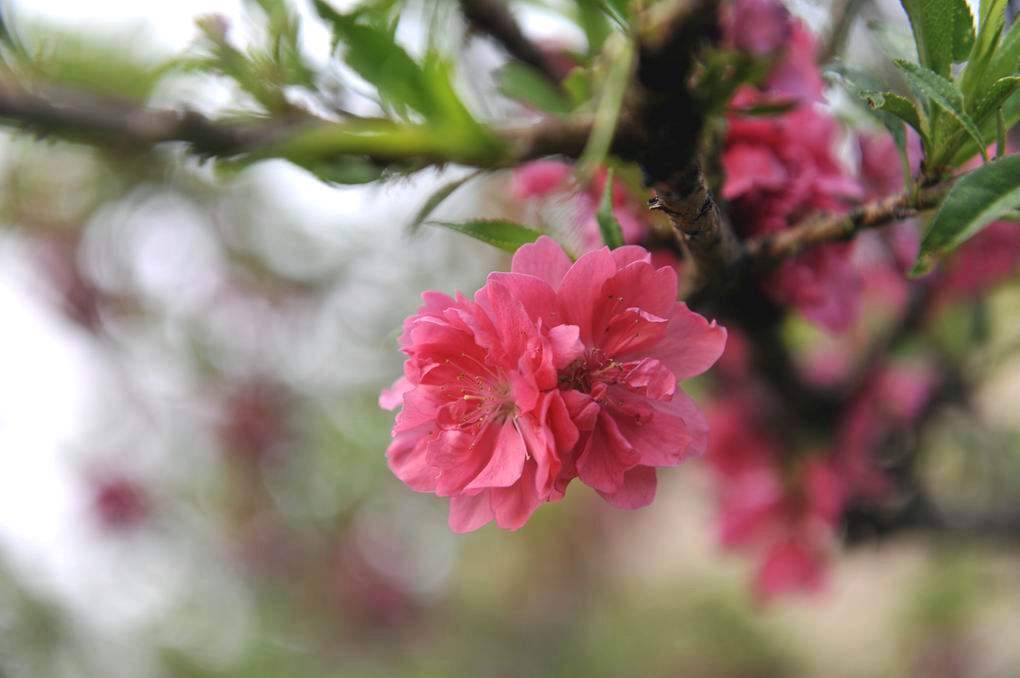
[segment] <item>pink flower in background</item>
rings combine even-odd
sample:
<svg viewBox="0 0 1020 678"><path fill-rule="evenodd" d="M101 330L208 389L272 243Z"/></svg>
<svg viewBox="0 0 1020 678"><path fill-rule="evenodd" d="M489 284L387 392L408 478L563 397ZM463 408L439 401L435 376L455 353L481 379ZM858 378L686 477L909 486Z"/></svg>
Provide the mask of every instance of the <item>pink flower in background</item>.
<svg viewBox="0 0 1020 678"><path fill-rule="evenodd" d="M889 479L879 470L876 455L885 438L894 428L906 426L914 422L928 402L937 383L937 377L933 370L923 365L893 365L878 371L864 387L847 409L838 435L836 462L851 494L857 496L874 498L885 494L890 488Z"/></svg>
<svg viewBox="0 0 1020 678"><path fill-rule="evenodd" d="M802 23L798 21L794 25L791 39L784 57L771 72L766 83L766 92L775 99L798 101L805 106L823 99L824 83L817 61L817 50L814 37Z"/></svg>
<svg viewBox="0 0 1020 678"><path fill-rule="evenodd" d="M556 242L546 237L517 250L510 273L493 273L473 301L430 292L424 295L425 305L406 321L400 344L407 356L403 377L379 398L385 408L402 404L387 454L393 472L412 489L451 497L450 524L455 531L471 531L494 519L499 526L514 529L523 525L541 502L560 499L572 478L579 477L615 505L632 508L649 504L655 494L655 467L672 466L704 449L708 431L702 416L676 382L707 370L721 354L727 333L676 301L677 278L673 268L653 268L648 252L638 247L595 250L573 264Z"/></svg>
<svg viewBox="0 0 1020 678"><path fill-rule="evenodd" d="M569 189L571 182L573 169L568 163L552 160L537 160L516 168L513 173L511 181L511 190L516 197L523 199L540 198Z"/></svg>
<svg viewBox="0 0 1020 678"><path fill-rule="evenodd" d="M745 87L738 91L731 105L738 109L758 103L792 99L800 103L791 112L771 117L731 116L722 159L726 176L721 195L730 203L732 217L742 237L751 237L783 230L815 212L842 212L851 201L862 197L861 187L847 173L834 154L838 129L835 120L814 103L822 94L820 75L813 59L814 45L810 35L798 24L791 47L763 91ZM851 262L852 244L835 244L822 246L784 263L766 282L766 290L777 302L793 305L815 323L837 333L848 329L857 317L861 278Z"/></svg>
<svg viewBox="0 0 1020 678"><path fill-rule="evenodd" d="M787 46L793 34L794 24L792 17L784 5L776 0L735 0L726 7L722 23L725 41L738 50L746 52L757 57L767 56Z"/></svg>
<svg viewBox="0 0 1020 678"><path fill-rule="evenodd" d="M655 495L656 467L675 466L688 456L704 452L708 430L702 415L676 382L703 373L720 357L725 345L726 331L677 302L677 275L671 267L654 268L645 249L629 246L610 251L606 247L589 253L573 264L550 238L543 238L518 250L511 270L540 278L557 291L563 321L577 327L584 352L559 373L563 399L580 434L575 455L570 455L560 475L562 488L575 475L615 505L631 509L649 504Z"/></svg>
<svg viewBox="0 0 1020 678"><path fill-rule="evenodd" d="M762 600L791 591L816 591L823 587L828 556L846 496L844 485L832 464L819 453L812 453L802 464L784 468L781 443L757 423L764 409L746 397L717 404L709 415L713 433L711 449L707 459L718 481L718 496L720 516L719 539L724 546L754 554L760 560L755 580L755 592Z"/></svg>
<svg viewBox="0 0 1020 678"><path fill-rule="evenodd" d="M94 514L102 528L110 532L121 532L133 529L144 523L150 514L150 506L146 491L140 484L125 476L110 473L95 477L90 481Z"/></svg>
<svg viewBox="0 0 1020 678"><path fill-rule="evenodd" d="M575 198L577 209L575 219L580 231L582 249L587 252L602 245L602 241L596 218L607 178L606 168L600 168L588 186L582 188L574 181L572 165L552 160L537 160L514 169L511 181L511 190L514 196L522 200L544 200L558 196ZM622 181L616 180L613 187L612 201L614 214L620 224L625 242L635 244L641 241L647 230L647 210L630 193Z"/></svg>
<svg viewBox="0 0 1020 678"><path fill-rule="evenodd" d="M945 300L973 298L982 292L1005 281L1020 272L1020 224L1007 222L994 222L966 242L947 259L942 276L938 282L940 295Z"/></svg>

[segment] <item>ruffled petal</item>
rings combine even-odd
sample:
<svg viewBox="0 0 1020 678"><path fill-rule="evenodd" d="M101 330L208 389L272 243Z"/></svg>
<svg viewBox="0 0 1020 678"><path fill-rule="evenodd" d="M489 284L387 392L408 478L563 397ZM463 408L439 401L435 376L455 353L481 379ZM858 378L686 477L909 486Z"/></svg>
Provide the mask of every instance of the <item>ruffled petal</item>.
<svg viewBox="0 0 1020 678"><path fill-rule="evenodd" d="M615 506L625 509L637 509L650 505L654 499L657 485L656 469L646 466L637 466L626 471L623 483L617 491L611 493L599 492L602 497Z"/></svg>
<svg viewBox="0 0 1020 678"><path fill-rule="evenodd" d="M533 243L527 244L519 248L513 256L511 271L515 273L521 273L534 276L548 283L554 290L558 288L564 276L571 267L571 261L558 242L547 236L541 236Z"/></svg>

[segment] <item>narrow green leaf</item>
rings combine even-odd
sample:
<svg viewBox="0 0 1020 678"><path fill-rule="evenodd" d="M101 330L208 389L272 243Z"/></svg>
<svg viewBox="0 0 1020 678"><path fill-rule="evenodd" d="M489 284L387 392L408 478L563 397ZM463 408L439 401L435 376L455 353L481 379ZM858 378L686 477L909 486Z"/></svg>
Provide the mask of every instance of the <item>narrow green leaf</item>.
<svg viewBox="0 0 1020 678"><path fill-rule="evenodd" d="M781 115L789 112L799 104L794 101L774 101L736 108L729 108L726 112L730 115L752 117L769 117Z"/></svg>
<svg viewBox="0 0 1020 678"><path fill-rule="evenodd" d="M923 129L922 120L913 102L903 96L890 92L865 91L860 93L862 97L870 109L889 113L906 123L920 133Z"/></svg>
<svg viewBox="0 0 1020 678"><path fill-rule="evenodd" d="M1020 154L991 161L959 179L944 199L923 240L918 260L912 273L916 275L926 273L934 263L936 258L951 251L994 221L1014 211L1020 204Z"/></svg>
<svg viewBox="0 0 1020 678"><path fill-rule="evenodd" d="M972 118L980 123L987 117L999 111L1007 100L1020 89L1020 76L1009 76L996 81L979 99L972 112Z"/></svg>
<svg viewBox="0 0 1020 678"><path fill-rule="evenodd" d="M988 86L997 80L1017 73L1018 65L1020 65L1020 21L1014 21L1008 32L994 51L989 60L986 71L976 73L980 78L977 90Z"/></svg>
<svg viewBox="0 0 1020 678"><path fill-rule="evenodd" d="M969 6L965 0L957 0L953 6L954 15L953 56L953 63L961 63L967 60L972 50L975 40L974 20Z"/></svg>
<svg viewBox="0 0 1020 678"><path fill-rule="evenodd" d="M997 111L996 118L997 125L996 134L997 143L996 146L996 157L999 158L1006 154L1007 142L1006 134L1007 134L1003 112L1002 112L1001 108Z"/></svg>
<svg viewBox="0 0 1020 678"><path fill-rule="evenodd" d="M961 13L958 6L966 0L900 0L909 18L914 37L920 64L943 77L949 77L954 54L954 46L958 34L955 26Z"/></svg>
<svg viewBox="0 0 1020 678"><path fill-rule="evenodd" d="M497 72L497 78L501 92L506 96L526 103L537 109L550 113L564 115L570 113L572 109L571 102L544 77L532 68L519 62L511 62Z"/></svg>
<svg viewBox="0 0 1020 678"><path fill-rule="evenodd" d="M592 97L592 93L591 72L585 68L579 67L574 67L562 81L562 87L570 99L571 108L578 108L587 103Z"/></svg>
<svg viewBox="0 0 1020 678"><path fill-rule="evenodd" d="M981 133L971 117L965 112L962 95L953 83L930 70L909 62L897 60L895 64L901 69L913 87L941 109L947 112L959 123L978 146L981 151L982 157L987 160L987 153Z"/></svg>
<svg viewBox="0 0 1020 678"><path fill-rule="evenodd" d="M515 252L519 247L535 241L542 233L519 224L504 220L474 220L460 223L448 222L428 222L429 224L443 227L472 237L511 253Z"/></svg>
<svg viewBox="0 0 1020 678"><path fill-rule="evenodd" d="M607 14L601 6L599 0L575 0L577 12L577 23L585 33L588 45L588 55L593 56L600 52L605 41L612 32L612 27Z"/></svg>
<svg viewBox="0 0 1020 678"><path fill-rule="evenodd" d="M974 44L968 59L967 65L960 79L960 88L964 95L966 101L970 101L979 90L975 88L982 82L992 56L998 45L1005 22L1005 11L1008 0L982 0L980 8L980 24Z"/></svg>
<svg viewBox="0 0 1020 678"><path fill-rule="evenodd" d="M419 112L427 118L434 117L435 112L424 71L393 38L387 31L371 26L360 24L350 17L338 17L332 22L337 35L346 49L345 63L377 89L384 101L399 110L409 107Z"/></svg>
<svg viewBox="0 0 1020 678"><path fill-rule="evenodd" d="M596 218L604 244L611 249L619 248L624 244L621 226L614 213L613 206L613 171L611 167L607 175L599 209L596 214Z"/></svg>
<svg viewBox="0 0 1020 678"><path fill-rule="evenodd" d="M448 198L467 183L484 173L483 169L479 170L444 184L432 193L407 226L407 230L412 233L416 232L423 222Z"/></svg>
<svg viewBox="0 0 1020 678"><path fill-rule="evenodd" d="M607 46L611 60L608 73L604 81L592 131L585 148L577 163L577 174L583 181L592 175L596 167L602 164L610 147L629 80L634 56L634 44L621 34L617 34L618 41Z"/></svg>

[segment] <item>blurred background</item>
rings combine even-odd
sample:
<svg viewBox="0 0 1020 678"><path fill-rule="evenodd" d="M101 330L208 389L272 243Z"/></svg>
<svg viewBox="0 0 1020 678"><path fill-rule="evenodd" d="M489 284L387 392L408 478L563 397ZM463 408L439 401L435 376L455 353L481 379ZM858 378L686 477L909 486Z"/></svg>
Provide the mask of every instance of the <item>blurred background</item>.
<svg viewBox="0 0 1020 678"><path fill-rule="evenodd" d="M377 394L401 372L395 337L425 288L471 293L509 258L483 244L443 230L406 228L432 190L467 171L455 168L354 187L333 187L283 161L263 162L226 178L171 148L145 157L4 132L0 146L0 677L411 676L1020 676L1020 521L992 536L903 532L839 546L822 591L763 601L751 592L752 563L718 546L712 474L698 461L661 474L657 501L642 512L619 512L577 483L563 503L542 510L518 533L489 528L456 536L446 526L446 501L408 491L388 470L384 456L393 414L378 409ZM261 17L243 0L8 0L1 6L6 27L43 54L39 67L90 87L108 86L154 104L218 113L240 105L238 92L224 79L186 69L163 76L159 64L195 49L197 16L219 15L241 41L258 39ZM946 502L972 507L1020 489L1020 360L1015 350L1020 287L1007 275L974 315L967 301L941 310L935 329L952 339L982 323L987 371L967 406L945 408L919 434L926 480ZM509 173L488 178L442 205L444 218L483 214L535 218L512 199ZM876 41L901 41L906 28L897 3L874 3L870 16L883 30L869 30L862 20L848 36L848 61L875 68ZM485 99L486 74L504 58L492 45L477 40L462 49L476 105L494 117L506 103ZM575 26L534 2L521 21L535 38L569 46L585 40ZM330 35L304 3L294 3L303 16L300 45L308 61L329 70ZM812 25L824 30L832 7L808 0L791 6ZM805 346L829 341L793 318L787 335ZM570 206L552 205L539 218L570 222ZM419 40L413 19L401 24L407 45ZM835 92L829 99L839 115L855 115ZM459 50L463 30L448 34Z"/></svg>

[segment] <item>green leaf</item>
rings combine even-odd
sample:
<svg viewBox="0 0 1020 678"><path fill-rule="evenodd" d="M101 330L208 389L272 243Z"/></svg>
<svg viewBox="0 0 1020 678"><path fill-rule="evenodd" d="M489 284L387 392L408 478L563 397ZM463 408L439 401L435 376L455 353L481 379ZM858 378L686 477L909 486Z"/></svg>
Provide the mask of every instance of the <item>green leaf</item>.
<svg viewBox="0 0 1020 678"><path fill-rule="evenodd" d="M612 26L608 16L598 0L575 0L577 12L577 22L586 35L589 56L594 56L600 52L605 41L612 32Z"/></svg>
<svg viewBox="0 0 1020 678"><path fill-rule="evenodd" d="M781 115L789 112L799 104L794 101L775 101L771 102L766 102L738 108L728 108L727 114L736 116L759 117L769 117Z"/></svg>
<svg viewBox="0 0 1020 678"><path fill-rule="evenodd" d="M407 230L412 233L416 232L420 226L432 213L441 204L454 193L467 183L484 173L483 169L470 173L460 178L448 182L440 187L434 192L430 196L408 224Z"/></svg>
<svg viewBox="0 0 1020 678"><path fill-rule="evenodd" d="M1020 60L1020 21L1015 21L990 58L985 72L975 73L981 78L977 87L978 90L1001 78L1016 74Z"/></svg>
<svg viewBox="0 0 1020 678"><path fill-rule="evenodd" d="M569 97L572 108L576 109L587 103L592 97L592 93L591 72L585 68L579 67L574 67L562 81L562 87Z"/></svg>
<svg viewBox="0 0 1020 678"><path fill-rule="evenodd" d="M512 62L498 71L497 75L500 91L509 98L525 102L535 108L550 113L565 115L571 112L572 108L571 103L547 79L532 68L519 62Z"/></svg>
<svg viewBox="0 0 1020 678"><path fill-rule="evenodd" d="M609 71L605 77L592 131L585 148L578 161L576 173L581 178L583 183L592 175L596 167L602 164L609 150L615 130L632 69L635 48L633 43L620 33L617 40L606 47L610 57Z"/></svg>
<svg viewBox="0 0 1020 678"><path fill-rule="evenodd" d="M613 206L613 171L611 167L607 175L599 209L596 214L596 218L604 244L611 249L619 248L624 244L621 226L614 213Z"/></svg>
<svg viewBox="0 0 1020 678"><path fill-rule="evenodd" d="M378 165L365 158L356 156L349 156L335 159L330 161L310 164L307 169L320 179L328 183L348 185L366 184L377 180L383 175L383 169Z"/></svg>
<svg viewBox="0 0 1020 678"><path fill-rule="evenodd" d="M957 31L956 24L964 15L959 6L967 0L901 0L902 5L907 13L914 36L919 62L923 66L945 78L949 77L957 43L962 39L963 30Z"/></svg>
<svg viewBox="0 0 1020 678"><path fill-rule="evenodd" d="M912 274L917 275L928 272L937 257L950 252L992 222L1014 211L1020 204L1020 155L1006 157L989 162L959 179L944 199L929 228L922 243L920 253Z"/></svg>
<svg viewBox="0 0 1020 678"><path fill-rule="evenodd" d="M966 66L960 81L960 87L967 101L973 99L976 92L983 88L976 88L979 83L984 82L984 77L991 59L998 45L1005 22L1005 11L1008 0L982 0L980 10L980 23L977 35Z"/></svg>
<svg viewBox="0 0 1020 678"><path fill-rule="evenodd" d="M386 30L358 23L351 17L336 16L332 22L337 35L346 48L345 63L377 89L384 101L400 111L410 107L428 118L433 117L435 112L427 81L422 67L414 61Z"/></svg>
<svg viewBox="0 0 1020 678"><path fill-rule="evenodd" d="M521 246L535 241L542 233L519 224L504 220L475 220L461 223L447 222L429 222L429 224L443 227L469 236L487 243L508 252L513 253Z"/></svg>
<svg viewBox="0 0 1020 678"><path fill-rule="evenodd" d="M979 152L979 148L969 136L965 136L962 143L956 148L948 162L949 167L957 167L973 159ZM1006 100L1000 108L1002 113L1006 129L1011 129L1016 125L1020 124L1020 92L1016 92ZM997 123L996 116L987 115L985 119L979 122L983 137L989 139L996 134Z"/></svg>
<svg viewBox="0 0 1020 678"><path fill-rule="evenodd" d="M953 63L961 63L967 60L972 50L975 40L974 20L969 6L965 0L958 0L953 7L954 12L953 59Z"/></svg>
<svg viewBox="0 0 1020 678"><path fill-rule="evenodd" d="M921 134L924 127L921 117L913 102L903 96L890 92L862 91L860 95L871 110L882 111L893 115L900 120L908 124Z"/></svg>
<svg viewBox="0 0 1020 678"><path fill-rule="evenodd" d="M985 117L998 112L1009 98L1020 89L1020 76L1009 76L996 81L978 101L973 110L973 118L979 122L983 121Z"/></svg>
<svg viewBox="0 0 1020 678"><path fill-rule="evenodd" d="M962 95L953 83L932 71L909 62L897 60L895 64L901 69L913 87L941 109L947 112L960 124L981 150L982 157L987 160L987 153L981 133L971 117L965 112Z"/></svg>

